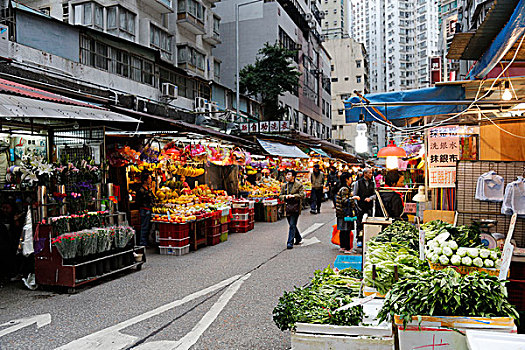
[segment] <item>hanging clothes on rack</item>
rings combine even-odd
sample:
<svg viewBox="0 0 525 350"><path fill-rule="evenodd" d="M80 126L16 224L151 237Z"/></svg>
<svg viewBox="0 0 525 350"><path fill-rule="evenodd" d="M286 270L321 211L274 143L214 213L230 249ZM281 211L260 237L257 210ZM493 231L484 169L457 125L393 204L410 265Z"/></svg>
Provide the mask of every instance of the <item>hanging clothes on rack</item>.
<svg viewBox="0 0 525 350"><path fill-rule="evenodd" d="M520 216L525 216L525 179L520 175L517 180L510 183L506 186L504 198L501 210L501 213L507 215L512 215L516 213Z"/></svg>
<svg viewBox="0 0 525 350"><path fill-rule="evenodd" d="M483 201L498 202L502 202L504 198L504 178L496 174L496 172L492 170L481 175L478 179L476 189L475 199Z"/></svg>

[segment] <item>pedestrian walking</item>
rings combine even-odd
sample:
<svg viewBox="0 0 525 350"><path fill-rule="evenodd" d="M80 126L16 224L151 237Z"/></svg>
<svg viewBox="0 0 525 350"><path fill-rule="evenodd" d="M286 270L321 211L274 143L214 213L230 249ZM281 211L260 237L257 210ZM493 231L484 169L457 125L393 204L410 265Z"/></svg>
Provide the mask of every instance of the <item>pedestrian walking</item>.
<svg viewBox="0 0 525 350"><path fill-rule="evenodd" d="M286 183L281 187L280 200L285 202L285 212L289 227L289 231L287 243L287 249L293 249L294 244L298 245L302 243L302 238L297 227L298 219L302 209L302 201L304 197L304 189L302 183L296 180L296 176L297 174L295 170L289 170L286 174Z"/></svg>
<svg viewBox="0 0 525 350"><path fill-rule="evenodd" d="M339 236L340 238L340 251L347 254L353 253L356 251L352 249L350 232L355 225L356 215L355 201L356 197L353 197L351 193L350 187L352 183L352 175L345 171L340 177L341 187L337 193L336 202L336 208L337 228L340 232Z"/></svg>
<svg viewBox="0 0 525 350"><path fill-rule="evenodd" d="M311 207L310 214L316 214L320 213L321 205L323 198L324 194L323 190L325 181L324 180L324 173L320 169L319 163L313 166L313 171L311 175L311 183L312 187L311 196Z"/></svg>
<svg viewBox="0 0 525 350"><path fill-rule="evenodd" d="M357 226L358 234L362 229L362 219L365 214L372 215L372 211L375 198L376 200L375 189L375 181L373 178L372 170L369 168L365 168L363 172L363 176L356 181L353 185L353 195L357 197Z"/></svg>
<svg viewBox="0 0 525 350"><path fill-rule="evenodd" d="M327 180L327 186L329 190L330 199L333 201L333 205L335 209L335 201L338 189L338 175L335 166L330 166L329 175L328 173Z"/></svg>
<svg viewBox="0 0 525 350"><path fill-rule="evenodd" d="M138 190L136 198L139 208L141 222L141 226L140 245L144 246L148 246L148 238L151 226L151 220L152 208L154 196L151 190L152 182L152 178L151 174L147 173L141 173L141 188Z"/></svg>

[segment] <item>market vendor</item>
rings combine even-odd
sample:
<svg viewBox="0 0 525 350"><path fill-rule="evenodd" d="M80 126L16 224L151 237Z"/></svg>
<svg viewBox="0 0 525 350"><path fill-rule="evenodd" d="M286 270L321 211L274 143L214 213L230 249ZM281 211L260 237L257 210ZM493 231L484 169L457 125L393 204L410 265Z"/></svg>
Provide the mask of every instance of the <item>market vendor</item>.
<svg viewBox="0 0 525 350"><path fill-rule="evenodd" d="M395 189L404 186L404 176L396 169L387 171L385 178L385 185L380 192L380 198L385 209L388 217L393 218L406 218L406 214L404 212L404 206L403 195ZM376 216L383 216L383 212L380 205L379 198L376 202Z"/></svg>
<svg viewBox="0 0 525 350"><path fill-rule="evenodd" d="M186 176L185 175L181 175L180 178L180 180L182 184L183 189L190 189L190 187L186 180Z"/></svg>
<svg viewBox="0 0 525 350"><path fill-rule="evenodd" d="M150 173L144 172L141 175L141 188L137 192L136 200L140 210L141 226L140 245L144 246L148 246L148 239L151 226L151 218L153 202L154 198L153 193L151 190L152 184L152 177Z"/></svg>

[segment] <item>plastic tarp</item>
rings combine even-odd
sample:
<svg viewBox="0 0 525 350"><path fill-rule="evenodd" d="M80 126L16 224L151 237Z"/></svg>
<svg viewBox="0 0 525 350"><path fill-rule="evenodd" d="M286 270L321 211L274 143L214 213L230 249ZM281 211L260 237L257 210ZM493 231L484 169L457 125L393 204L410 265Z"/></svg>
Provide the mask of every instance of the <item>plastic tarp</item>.
<svg viewBox="0 0 525 350"><path fill-rule="evenodd" d="M317 148L311 148L311 152L312 151L320 155L320 156L330 158L330 157L326 152L321 149Z"/></svg>
<svg viewBox="0 0 525 350"><path fill-rule="evenodd" d="M259 143L264 150L271 155L279 156L289 158L309 158L309 156L303 152L296 146L290 146L275 142L264 141L258 139Z"/></svg>
<svg viewBox="0 0 525 350"><path fill-rule="evenodd" d="M387 105L390 103L405 102L420 102L429 104L415 105L373 106L378 110L389 120L401 119L454 113L458 113L466 109L467 105L456 105L452 104L432 105L431 101L459 101L464 100L465 94L464 88L460 85L447 85L420 89L370 94L363 96L372 103L383 103ZM347 123L354 123L359 121L360 114L364 115L366 121L377 121L377 119L384 120L378 113L373 110L372 106L363 107L361 103L366 104L360 97L354 96L344 102L345 106L345 115Z"/></svg>
<svg viewBox="0 0 525 350"><path fill-rule="evenodd" d="M525 33L525 0L521 0L516 7L510 19L505 26L496 37L487 51L483 55L470 72L468 78L473 79L479 79L483 78L494 68L513 46Z"/></svg>

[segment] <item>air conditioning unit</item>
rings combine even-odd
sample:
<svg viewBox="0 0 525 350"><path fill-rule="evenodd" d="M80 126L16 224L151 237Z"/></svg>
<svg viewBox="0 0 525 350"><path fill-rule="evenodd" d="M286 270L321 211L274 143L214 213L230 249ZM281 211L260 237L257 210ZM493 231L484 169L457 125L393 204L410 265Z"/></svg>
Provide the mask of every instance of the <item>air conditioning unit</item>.
<svg viewBox="0 0 525 350"><path fill-rule="evenodd" d="M194 110L199 111L199 109L205 110L206 108L207 100L203 98L199 97L196 97L194 101Z"/></svg>
<svg viewBox="0 0 525 350"><path fill-rule="evenodd" d="M175 85L170 83L162 83L162 87L161 85L162 91L162 95L165 97L173 98L174 99L178 97L178 86Z"/></svg>
<svg viewBox="0 0 525 350"><path fill-rule="evenodd" d="M210 118L215 119L219 118L218 117L217 112L219 112L219 110L218 106L214 103L207 103L206 106L206 110L208 113Z"/></svg>

